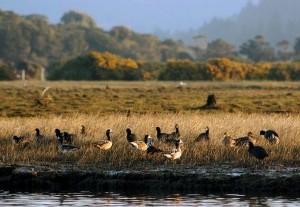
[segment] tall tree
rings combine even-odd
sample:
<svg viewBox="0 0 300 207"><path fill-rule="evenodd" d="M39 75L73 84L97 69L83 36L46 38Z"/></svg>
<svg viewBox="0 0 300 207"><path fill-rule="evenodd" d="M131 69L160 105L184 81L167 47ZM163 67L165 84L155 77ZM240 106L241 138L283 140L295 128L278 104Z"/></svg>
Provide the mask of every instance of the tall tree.
<svg viewBox="0 0 300 207"><path fill-rule="evenodd" d="M167 39L163 41L162 41L160 46L160 50L162 59L162 61L165 61L172 58L176 58L176 51L178 50L178 46L176 42L177 41L175 41L171 39Z"/></svg>
<svg viewBox="0 0 300 207"><path fill-rule="evenodd" d="M230 44L225 41L221 39L217 39L209 43L208 44L206 52L206 57L207 59L212 58L220 58L225 57L232 58L237 56L237 53L235 49L235 46Z"/></svg>
<svg viewBox="0 0 300 207"><path fill-rule="evenodd" d="M29 41L25 38L27 37L22 34L25 30L24 28L23 19L19 16L11 12L4 12L0 11L1 18L0 25L0 37L1 41L0 45L1 49L0 52L0 56L4 59L14 62L18 61L27 57L31 49Z"/></svg>
<svg viewBox="0 0 300 207"><path fill-rule="evenodd" d="M110 34L117 39L117 40L122 41L125 39L129 39L132 35L133 33L129 28L122 26L117 26L113 27L110 31Z"/></svg>
<svg viewBox="0 0 300 207"><path fill-rule="evenodd" d="M283 60L283 61L291 59L293 54L290 50L290 45L289 41L285 40L280 41L277 45L278 49L277 52L277 56L279 60Z"/></svg>
<svg viewBox="0 0 300 207"><path fill-rule="evenodd" d="M246 55L248 58L256 62L263 61L270 61L275 60L275 52L274 48L270 46L270 43L265 41L264 37L260 35L258 35L253 39L251 39L244 43L240 46L240 54Z"/></svg>
<svg viewBox="0 0 300 207"><path fill-rule="evenodd" d="M82 26L80 27L91 28L96 27L96 24L94 20L89 16L87 14L81 13L74 11L70 11L65 13L64 14L61 19L62 22L67 25Z"/></svg>

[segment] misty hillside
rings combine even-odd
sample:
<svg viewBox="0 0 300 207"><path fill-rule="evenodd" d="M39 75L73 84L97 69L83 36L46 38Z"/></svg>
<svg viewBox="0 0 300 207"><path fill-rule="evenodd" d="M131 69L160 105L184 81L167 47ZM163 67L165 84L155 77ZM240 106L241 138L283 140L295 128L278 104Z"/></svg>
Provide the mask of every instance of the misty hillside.
<svg viewBox="0 0 300 207"><path fill-rule="evenodd" d="M287 40L293 45L295 38L300 36L300 29L299 25L300 19L300 11L299 13L300 4L300 0L261 0L259 4L255 5L250 2L239 14L227 19L218 19L216 18L205 24L199 29L182 34L176 34L177 38L181 38L184 36L188 43L191 43L192 37L198 35L204 35L208 37L208 41L211 41L220 38L225 40L239 47L244 42L252 38L257 35L263 35L267 41L269 41L274 47L279 42L283 40Z"/></svg>

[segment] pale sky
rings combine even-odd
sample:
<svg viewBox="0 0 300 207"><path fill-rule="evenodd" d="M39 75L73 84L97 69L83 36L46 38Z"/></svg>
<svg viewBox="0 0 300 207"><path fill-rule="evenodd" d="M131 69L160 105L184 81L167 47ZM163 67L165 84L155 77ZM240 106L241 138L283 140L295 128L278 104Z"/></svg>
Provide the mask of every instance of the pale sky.
<svg viewBox="0 0 300 207"><path fill-rule="evenodd" d="M135 31L149 33L153 32L156 27L160 28L164 30L174 31L179 30L197 29L204 23L215 17L229 17L235 14L238 14L241 9L247 5L250 1L257 4L259 0L0 0L0 8L3 10L11 10L21 15L36 14L42 14L46 16L51 23L58 23L64 12L71 10L87 13L97 22L98 26L107 30L116 25L124 25Z"/></svg>

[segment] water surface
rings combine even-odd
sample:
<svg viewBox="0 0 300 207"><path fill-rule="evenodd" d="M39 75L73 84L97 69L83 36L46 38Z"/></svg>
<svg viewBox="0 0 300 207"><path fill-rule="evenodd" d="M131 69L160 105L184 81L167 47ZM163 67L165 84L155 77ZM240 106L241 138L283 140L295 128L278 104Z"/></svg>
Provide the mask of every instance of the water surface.
<svg viewBox="0 0 300 207"><path fill-rule="evenodd" d="M133 195L127 195L110 192L100 193L83 192L73 193L17 193L11 193L8 191L0 191L0 206L56 206L273 206L300 206L300 197L281 197L283 196L269 197L250 196L235 194L224 194L220 195L210 194L206 195L198 194L175 194L153 195L149 194Z"/></svg>

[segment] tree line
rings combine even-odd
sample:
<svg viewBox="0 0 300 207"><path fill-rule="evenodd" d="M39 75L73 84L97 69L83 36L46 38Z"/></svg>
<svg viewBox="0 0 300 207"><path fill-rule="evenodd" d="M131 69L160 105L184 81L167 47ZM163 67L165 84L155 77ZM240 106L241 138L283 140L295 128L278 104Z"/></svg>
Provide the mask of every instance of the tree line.
<svg viewBox="0 0 300 207"><path fill-rule="evenodd" d="M161 40L154 35L137 33L123 26L113 27L109 32L98 27L93 19L87 15L73 11L66 12L62 17L59 24L50 24L45 16L39 15L33 15L21 16L12 12L0 10L0 80L7 80L18 79L20 75L20 70L25 70L28 78L39 78L41 71L41 67L45 67L47 72L47 78L53 80L155 80L211 80L244 79L272 79L292 80L298 77L298 61L300 54L300 37L296 39L292 50L289 42L284 40L277 44L277 48L272 47L268 41L262 36L258 35L242 44L238 50L231 44L221 39L217 39L211 42L206 42L206 36L199 37L194 45L189 46L178 40L169 39Z"/></svg>

